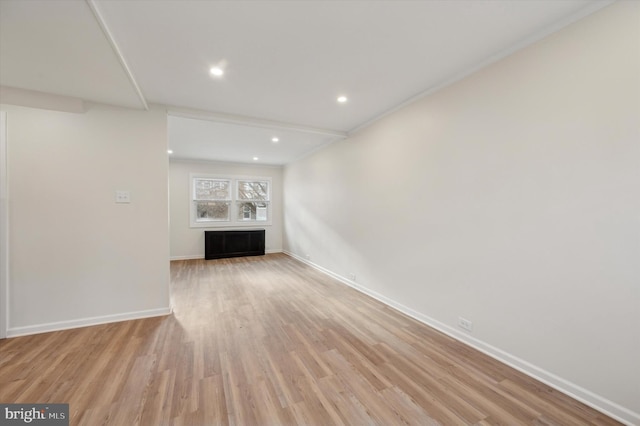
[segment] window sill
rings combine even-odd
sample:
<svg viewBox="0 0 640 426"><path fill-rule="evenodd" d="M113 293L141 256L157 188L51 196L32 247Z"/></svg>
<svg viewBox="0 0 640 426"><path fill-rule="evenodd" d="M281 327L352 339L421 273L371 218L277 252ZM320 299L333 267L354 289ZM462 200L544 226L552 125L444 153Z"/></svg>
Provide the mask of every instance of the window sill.
<svg viewBox="0 0 640 426"><path fill-rule="evenodd" d="M194 229L205 228L231 228L248 227L252 227L257 228L267 226L272 226L272 221L256 221L246 222L238 221L236 222L204 222L194 223L190 224L190 228Z"/></svg>

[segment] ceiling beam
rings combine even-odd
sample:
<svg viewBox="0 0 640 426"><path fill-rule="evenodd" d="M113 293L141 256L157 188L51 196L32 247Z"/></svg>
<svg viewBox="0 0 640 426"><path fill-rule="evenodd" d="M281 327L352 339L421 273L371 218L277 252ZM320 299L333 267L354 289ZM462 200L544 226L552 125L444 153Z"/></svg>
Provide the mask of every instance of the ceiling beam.
<svg viewBox="0 0 640 426"><path fill-rule="evenodd" d="M85 0L102 31L111 46L113 51L118 59L125 73L128 78L145 110L149 109L147 102L131 70L128 65L124 56L118 46L107 25L94 0Z"/></svg>
<svg viewBox="0 0 640 426"><path fill-rule="evenodd" d="M175 107L171 107L167 109L167 114L170 116L211 121L216 122L263 128L294 131L305 133L345 138L349 135L346 132L328 129L310 127L294 124L235 115L209 112L191 109Z"/></svg>
<svg viewBox="0 0 640 426"><path fill-rule="evenodd" d="M85 113L85 105L82 99L77 98L30 90L6 86L0 86L0 99L6 104L23 106L42 109L75 113Z"/></svg>

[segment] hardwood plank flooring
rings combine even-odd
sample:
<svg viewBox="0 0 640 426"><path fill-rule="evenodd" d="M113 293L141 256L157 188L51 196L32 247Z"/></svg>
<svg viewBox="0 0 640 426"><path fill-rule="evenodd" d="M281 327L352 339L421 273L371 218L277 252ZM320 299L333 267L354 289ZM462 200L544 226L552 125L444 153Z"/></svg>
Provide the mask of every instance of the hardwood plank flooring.
<svg viewBox="0 0 640 426"><path fill-rule="evenodd" d="M616 421L364 295L281 253L266 256L215 260L176 261L171 264L173 315L0 340L0 401L7 403L69 403L72 425L330 425L615 425Z"/></svg>

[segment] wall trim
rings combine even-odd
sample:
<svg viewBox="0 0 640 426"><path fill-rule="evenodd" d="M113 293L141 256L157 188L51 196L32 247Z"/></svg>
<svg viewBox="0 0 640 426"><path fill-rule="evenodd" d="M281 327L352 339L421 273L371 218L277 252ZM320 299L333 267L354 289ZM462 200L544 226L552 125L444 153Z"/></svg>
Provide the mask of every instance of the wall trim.
<svg viewBox="0 0 640 426"><path fill-rule="evenodd" d="M369 119L353 128L348 131L348 135L351 136L363 129L364 129L383 118L421 99L431 95L458 82L479 71L517 52L538 42L572 24L592 14L609 5L613 4L617 0L602 0L593 2L574 14L556 21L540 31L517 42L513 45L495 53L481 61L448 77L419 93L407 99L385 111Z"/></svg>
<svg viewBox="0 0 640 426"><path fill-rule="evenodd" d="M173 311L171 307L154 309L102 316L84 318L72 320L48 323L22 327L9 328L7 331L7 337L17 337L54 331L58 331L89 326L98 325L116 322L141 319L153 317L170 315Z"/></svg>
<svg viewBox="0 0 640 426"><path fill-rule="evenodd" d="M170 257L170 261L181 260L189 260L204 259L204 254L200 254L196 255L173 256ZM265 254L283 253L284 251L281 249L267 249L269 250L265 250Z"/></svg>
<svg viewBox="0 0 640 426"><path fill-rule="evenodd" d="M170 261L184 260L191 260L204 259L204 254L199 254L197 255L190 255L172 256L170 257Z"/></svg>
<svg viewBox="0 0 640 426"><path fill-rule="evenodd" d="M437 320L403 305L383 295L358 284L332 271L288 251L284 250L285 254L301 262L306 264L348 286L385 304L390 307L459 341L557 390L628 426L640 425L640 414L632 411L620 405L522 359L503 350L466 334Z"/></svg>

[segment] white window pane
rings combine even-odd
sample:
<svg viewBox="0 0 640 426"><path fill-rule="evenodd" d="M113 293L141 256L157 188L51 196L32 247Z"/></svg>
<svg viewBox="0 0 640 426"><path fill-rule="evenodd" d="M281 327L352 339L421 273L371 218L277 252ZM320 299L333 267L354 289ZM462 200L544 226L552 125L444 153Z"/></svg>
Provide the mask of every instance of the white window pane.
<svg viewBox="0 0 640 426"><path fill-rule="evenodd" d="M196 201L196 222L217 221L229 221L229 203L225 202L220 202L212 201L208 202Z"/></svg>
<svg viewBox="0 0 640 426"><path fill-rule="evenodd" d="M238 199L243 200L260 200L269 201L269 182L265 181L238 181Z"/></svg>
<svg viewBox="0 0 640 426"><path fill-rule="evenodd" d="M199 200L230 200L230 180L208 179L195 179L194 188L194 199Z"/></svg>
<svg viewBox="0 0 640 426"><path fill-rule="evenodd" d="M267 219L267 209L266 205L264 206L257 206L256 209L256 221L266 221Z"/></svg>
<svg viewBox="0 0 640 426"><path fill-rule="evenodd" d="M238 221L268 221L267 208L267 204L259 202L242 202L238 204Z"/></svg>

